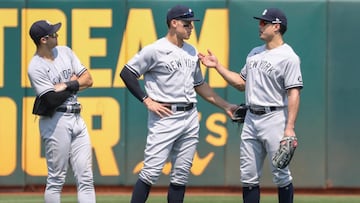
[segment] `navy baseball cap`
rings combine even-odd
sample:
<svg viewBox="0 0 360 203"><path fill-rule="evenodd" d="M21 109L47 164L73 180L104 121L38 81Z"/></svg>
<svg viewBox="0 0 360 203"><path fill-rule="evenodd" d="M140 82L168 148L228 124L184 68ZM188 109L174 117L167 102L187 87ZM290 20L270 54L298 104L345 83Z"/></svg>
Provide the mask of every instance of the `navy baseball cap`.
<svg viewBox="0 0 360 203"><path fill-rule="evenodd" d="M194 16L194 12L188 7L181 5L176 5L168 10L167 15L167 21L169 21L173 19L179 20L192 21L200 21L200 20L195 18Z"/></svg>
<svg viewBox="0 0 360 203"><path fill-rule="evenodd" d="M280 9L274 8L268 8L264 10L261 17L254 17L255 19L262 20L275 24L281 24L285 26L287 26L287 19L285 15Z"/></svg>
<svg viewBox="0 0 360 203"><path fill-rule="evenodd" d="M48 21L44 20L39 20L32 24L32 25L29 32L32 39L35 41L39 39L44 36L52 34L56 32L60 29L61 25L61 23L60 22L56 24L52 24Z"/></svg>

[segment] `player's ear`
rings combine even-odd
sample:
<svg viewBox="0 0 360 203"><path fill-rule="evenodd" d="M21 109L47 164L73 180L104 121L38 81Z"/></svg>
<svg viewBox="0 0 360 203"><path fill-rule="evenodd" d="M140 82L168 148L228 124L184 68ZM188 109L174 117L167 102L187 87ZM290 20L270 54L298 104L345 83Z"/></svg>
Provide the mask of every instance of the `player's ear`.
<svg viewBox="0 0 360 203"><path fill-rule="evenodd" d="M47 41L47 39L45 37L41 37L40 40L40 44L48 42Z"/></svg>
<svg viewBox="0 0 360 203"><path fill-rule="evenodd" d="M279 24L275 24L275 27L277 31L280 31L281 25Z"/></svg>
<svg viewBox="0 0 360 203"><path fill-rule="evenodd" d="M173 19L170 21L170 26L172 27L176 27L177 24L177 20Z"/></svg>
<svg viewBox="0 0 360 203"><path fill-rule="evenodd" d="M279 24L274 24L275 28L276 28L276 32L280 32L281 25Z"/></svg>

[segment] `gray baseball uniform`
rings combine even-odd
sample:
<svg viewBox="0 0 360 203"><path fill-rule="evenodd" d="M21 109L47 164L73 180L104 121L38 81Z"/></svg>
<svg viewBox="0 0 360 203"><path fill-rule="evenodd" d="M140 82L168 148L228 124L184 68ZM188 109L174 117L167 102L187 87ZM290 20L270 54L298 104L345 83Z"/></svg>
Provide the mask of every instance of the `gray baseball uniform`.
<svg viewBox="0 0 360 203"><path fill-rule="evenodd" d="M173 164L170 182L179 185L186 185L190 169L192 165L192 161L198 141L198 136L199 126L197 109L193 107L197 101L194 87L203 83L204 79L201 73L198 61L197 52L195 48L185 42L182 48L176 46L165 38L161 38L152 44L145 47L128 62L125 66L138 76L144 75L145 88L149 97L156 101L170 104L173 111L171 116L161 118L153 112L149 111L148 124L148 134L144 157L144 166L139 175L140 178L145 182L152 185L156 182L169 155ZM183 107L185 110L176 110ZM187 106L192 105L188 110Z"/></svg>
<svg viewBox="0 0 360 203"><path fill-rule="evenodd" d="M61 192L69 165L69 160L75 176L78 188L78 202L91 203L96 201L93 183L92 162L92 153L90 140L86 125L80 114L71 112L73 107L79 105L76 94L72 94L58 109L65 108L65 112L56 111L52 116L41 116L39 121L40 133L45 145L45 151L48 169L48 175L45 194L45 202L53 203L60 202L60 196ZM37 96L41 96L50 91L54 91L54 85L58 83L70 81L71 76L74 74L80 76L86 69L80 62L71 49L65 46L57 46L52 50L55 57L54 61L49 61L37 55L34 55L29 65L28 74L33 88Z"/></svg>
<svg viewBox="0 0 360 203"><path fill-rule="evenodd" d="M247 113L241 136L241 147L240 145L241 154L240 158L241 162L240 171L241 169L241 180L244 186L260 185L259 184L263 162L267 153L270 159L269 163L272 170L274 183L281 187L288 185L292 179L289 169L287 168L280 170L275 168L271 163L271 158L279 147L279 143L284 134L287 117L287 90L296 87L302 87L303 85L300 67L300 60L291 47L287 43L270 50L266 49L265 45L254 48L247 57L246 64L240 72L241 77L246 81L246 103L253 112Z"/></svg>

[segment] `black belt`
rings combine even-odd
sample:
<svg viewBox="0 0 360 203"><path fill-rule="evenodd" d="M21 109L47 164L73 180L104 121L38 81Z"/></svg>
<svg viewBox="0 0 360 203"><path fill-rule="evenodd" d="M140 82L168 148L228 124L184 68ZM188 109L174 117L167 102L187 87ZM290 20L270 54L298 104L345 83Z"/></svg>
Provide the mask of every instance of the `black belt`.
<svg viewBox="0 0 360 203"><path fill-rule="evenodd" d="M273 107L249 107L249 111L254 114L259 115L263 115L270 112L280 109L282 108L280 107L275 107L271 106Z"/></svg>
<svg viewBox="0 0 360 203"><path fill-rule="evenodd" d="M171 106L165 106L169 109L172 110L172 107L173 105L176 106L176 111L187 111L191 110L194 106L194 103L190 103L188 104L183 106L182 104L181 106L176 104L172 104Z"/></svg>
<svg viewBox="0 0 360 203"><path fill-rule="evenodd" d="M60 107L59 107L55 110L58 112L62 112L73 113L77 114L81 112L81 107L79 106L73 106L65 107L67 106L62 106Z"/></svg>

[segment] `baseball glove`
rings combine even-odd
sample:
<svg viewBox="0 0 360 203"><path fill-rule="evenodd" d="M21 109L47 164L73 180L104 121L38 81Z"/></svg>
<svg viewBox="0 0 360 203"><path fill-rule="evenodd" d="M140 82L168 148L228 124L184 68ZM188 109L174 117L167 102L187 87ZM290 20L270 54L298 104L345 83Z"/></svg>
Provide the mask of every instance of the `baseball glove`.
<svg viewBox="0 0 360 203"><path fill-rule="evenodd" d="M272 159L272 164L277 168L282 169L289 165L290 162L294 154L295 150L297 146L297 140L296 136L284 136L281 140L280 142L280 146L276 153L275 154Z"/></svg>
<svg viewBox="0 0 360 203"><path fill-rule="evenodd" d="M244 104L240 104L236 110L234 111L232 119L233 122L242 123L244 123L245 118L247 110L248 109L246 105Z"/></svg>

